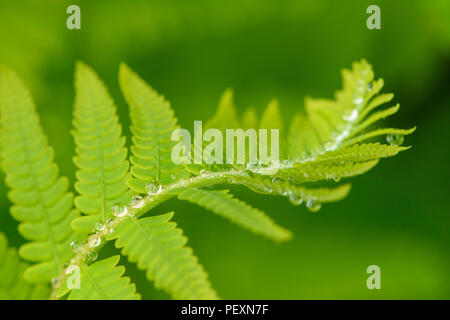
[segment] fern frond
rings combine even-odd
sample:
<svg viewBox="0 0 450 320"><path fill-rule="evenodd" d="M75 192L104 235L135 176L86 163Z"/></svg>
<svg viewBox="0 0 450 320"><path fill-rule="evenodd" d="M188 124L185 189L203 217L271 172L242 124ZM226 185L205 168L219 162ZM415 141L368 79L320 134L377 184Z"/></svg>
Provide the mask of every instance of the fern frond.
<svg viewBox="0 0 450 320"><path fill-rule="evenodd" d="M25 271L24 276L29 282L47 282L61 271L65 262L72 256L70 243L78 237L71 229L70 222L79 215L77 211L73 210L73 194L68 191L68 178L58 176L58 169L53 160L53 149L48 146L46 138L39 123L39 119L29 93L14 72L6 68L2 68L0 75L0 95L2 155L2 167L6 174L6 183L12 190L7 194L13 205L10 212L15 219L20 221L19 230L22 236L31 241L20 248L19 253L24 259L38 263L31 266Z"/></svg>
<svg viewBox="0 0 450 320"><path fill-rule="evenodd" d="M373 110L388 102L393 98L392 94L379 94L383 86L383 80L374 80L374 74L371 66L363 59L361 62L354 63L351 70L343 70L343 89L335 94L335 100L306 98L305 103L306 117L300 114L296 115L292 122L288 139L289 143L290 158L296 162L313 161L319 155L361 142L372 137L379 135L393 133L405 135L410 133L414 130L380 129L373 131L365 132L368 127L398 111L399 105L380 111L372 113Z"/></svg>
<svg viewBox="0 0 450 320"><path fill-rule="evenodd" d="M23 274L28 265L28 264L20 259L15 249L10 247L9 249L7 240L4 234L0 232L0 300L23 300L27 299L32 300L42 300L48 298L50 291L46 285L40 284L34 285L25 280Z"/></svg>
<svg viewBox="0 0 450 320"><path fill-rule="evenodd" d="M136 293L136 289L135 284L131 283L129 277L122 277L126 269L122 266L117 266L120 259L120 255L117 255L94 263L88 266L84 265L80 265L80 277L79 288L68 289L66 284L59 289L57 297L61 297L65 295L70 291L68 298L68 300L140 300L141 298L140 294Z"/></svg>
<svg viewBox="0 0 450 320"><path fill-rule="evenodd" d="M194 203L207 209L218 215L223 217L240 226L253 232L264 236L275 241L287 241L292 237L292 233L284 228L279 226L268 216L262 211L254 208L247 204L235 198L225 190L207 190L192 188L188 188L177 195L179 199L188 201Z"/></svg>
<svg viewBox="0 0 450 320"><path fill-rule="evenodd" d="M116 114L116 108L105 86L94 71L84 63L78 62L76 66L75 77L75 83L76 93L73 124L75 129L73 133L77 154L74 161L78 169L76 174L77 180L74 187L80 195L75 198L75 205L85 215L75 219L72 223L72 227L79 232L88 233L92 232L96 222L105 222L107 218L112 217L111 207L118 203L129 203L132 193L126 183L128 176L129 164L127 160L127 150L125 146L125 138L122 134L122 130Z"/></svg>
<svg viewBox="0 0 450 320"><path fill-rule="evenodd" d="M131 150L133 154L130 159L132 164L131 171L134 178L128 180L128 184L131 189L139 193L146 193L146 187L149 183L165 185L175 182L181 178L187 176L187 173L182 165L174 164L171 159L171 150L175 143L171 141L171 135L173 130L177 128L177 120L169 104L163 97L159 95L135 73L128 68L125 64L121 64L119 74L119 79L121 88L127 102L130 107L130 116L132 123L131 130L133 134Z"/></svg>
<svg viewBox="0 0 450 320"><path fill-rule="evenodd" d="M163 289L169 293L176 299L218 299L217 295L211 287L206 273L192 252L191 248L185 246L187 239L176 226L175 222L169 222L174 213L170 213L161 215L138 219L132 218L126 220L110 235L110 239L116 239L115 246L122 249L122 254L127 255L130 262L136 262L139 269L146 270L147 278L155 283L155 287Z"/></svg>

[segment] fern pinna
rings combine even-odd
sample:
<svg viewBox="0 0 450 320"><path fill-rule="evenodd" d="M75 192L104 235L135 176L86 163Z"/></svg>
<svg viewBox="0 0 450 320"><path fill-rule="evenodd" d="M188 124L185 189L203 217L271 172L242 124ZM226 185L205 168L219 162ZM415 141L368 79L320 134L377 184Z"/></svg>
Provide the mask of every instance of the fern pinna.
<svg viewBox="0 0 450 320"><path fill-rule="evenodd" d="M337 92L333 100L306 98L304 111L295 115L289 127L285 130L277 100L271 101L259 121L254 109L249 107L240 118L234 106L232 90L227 90L222 97L216 115L206 123L207 127L223 130L230 128L280 128L282 159L277 165L247 162L235 165L214 163L178 164L171 161L171 151L174 145L170 135L179 125L170 104L125 64L120 65L119 84L130 109L131 127L131 153L129 157L114 103L103 83L92 69L81 62L76 65L73 134L76 147L74 161L77 168L75 185L76 197L69 190L68 179L58 176L58 168L53 162L53 151L48 145L33 103L27 90L12 70L2 67L0 74L1 158L12 205L11 214L19 223L19 232L28 241L17 252L7 246L6 238L0 234L0 298L135 299L141 298L130 278L123 276L125 269L119 263L122 256L113 256L96 262L97 253L106 242L113 241L124 257L146 272L147 278L176 299L217 299L218 295L182 232L172 220L174 212L141 217L163 202L174 197L198 205L254 233L278 242L288 241L292 235L290 231L278 225L265 213L236 198L221 185L239 184L259 193L285 197L294 205L304 204L312 212L318 211L323 203L342 200L351 189L348 183L333 187L323 187L322 181L337 183L341 179L361 174L373 168L381 158L390 157L409 147L402 147L403 136L412 133L415 129L369 128L378 121L397 112L398 105L379 111L374 110L393 98L392 94L380 94L384 81L374 79L372 68L365 60L354 64L351 70L343 70L343 89ZM73 286L70 281L74 271L79 272L79 286ZM388 144L368 140L381 135L386 136ZM194 146L193 154L205 152L203 146Z"/></svg>

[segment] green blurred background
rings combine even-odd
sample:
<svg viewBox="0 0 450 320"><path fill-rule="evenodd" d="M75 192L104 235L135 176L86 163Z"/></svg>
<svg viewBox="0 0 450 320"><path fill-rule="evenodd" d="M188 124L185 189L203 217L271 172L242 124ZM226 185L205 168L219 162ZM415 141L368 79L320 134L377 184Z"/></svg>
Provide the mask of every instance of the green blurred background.
<svg viewBox="0 0 450 320"><path fill-rule="evenodd" d="M385 79L385 92L394 92L401 106L400 113L388 120L388 125L408 128L416 125L418 130L404 142L414 148L392 159L384 160L373 171L352 180L353 187L349 196L341 202L326 205L317 213L311 213L303 207L292 207L286 199L264 197L239 188L231 188L243 199L267 212L279 223L295 232L294 240L285 244L276 244L247 232L193 205L174 201L157 208L157 212L176 211L175 219L184 230L221 297L229 299L394 299L403 298L450 299L450 202L449 187L450 53L450 0L402 1L265 0L129 1L107 0L73 1L63 0L0 0L0 62L17 70L31 90L37 104L43 126L55 151L62 173L74 182L73 143L70 133L73 98L73 74L75 60L81 59L95 68L111 89L127 134L129 121L126 106L118 89L117 74L119 61L125 61L156 89L170 100L183 127L191 128L194 120L207 119L213 115L220 95L226 87L234 87L239 113L252 104L260 114L271 98L278 97L287 123L294 112L302 107L304 96L329 97L341 87L340 69L364 57L374 66L376 76ZM0 229L6 233L13 245L18 246L23 242L17 231L17 224L8 213L9 204L2 175L2 181L0 187ZM132 264L126 270L137 282L139 292L149 299L169 298L165 294L155 289ZM66 8L71 4L81 5L82 30L66 30ZM381 7L382 30L368 30L366 9L372 3ZM366 268L373 263L381 267L381 290L368 290ZM115 250L110 243L101 253L109 254Z"/></svg>

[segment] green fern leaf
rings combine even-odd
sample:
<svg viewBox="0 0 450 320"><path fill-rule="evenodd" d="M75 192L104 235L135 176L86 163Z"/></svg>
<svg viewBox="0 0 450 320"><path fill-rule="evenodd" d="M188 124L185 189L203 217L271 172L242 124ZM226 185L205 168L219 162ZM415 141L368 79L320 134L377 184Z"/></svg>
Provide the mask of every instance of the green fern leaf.
<svg viewBox="0 0 450 320"><path fill-rule="evenodd" d="M126 220L110 235L110 239L117 239L115 243L117 248L122 248L122 254L128 256L130 262L136 262L139 269L146 270L147 279L155 282L155 287L163 289L172 295L173 299L217 299L217 295L210 285L206 273L192 252L191 248L185 246L187 239L182 235L182 231L176 228L176 224L170 221L174 213L166 214L139 219L131 218Z"/></svg>
<svg viewBox="0 0 450 320"><path fill-rule="evenodd" d="M258 193L283 196L288 198L293 205L298 205L305 201L314 200L318 201L322 203L339 201L346 197L350 190L350 184L346 184L333 188L308 188L296 185L292 183L278 179L273 180L264 176L254 176L250 178L241 178L235 181ZM292 178L288 176L288 180L292 180Z"/></svg>
<svg viewBox="0 0 450 320"><path fill-rule="evenodd" d="M188 201L199 205L223 217L240 226L253 232L264 236L275 241L288 241L292 236L291 232L277 225L273 220L260 210L253 208L244 202L234 198L227 190L206 190L192 188L183 190L178 196L179 199Z"/></svg>
<svg viewBox="0 0 450 320"><path fill-rule="evenodd" d="M130 277L122 277L126 269L122 266L117 266L120 259L120 255L117 255L94 263L88 266L84 265L81 265L80 270L80 277L79 288L68 289L66 284L59 289L57 296L61 297L65 295L69 292L68 300L140 300L141 298L140 294L136 293L136 289L135 284L130 283Z"/></svg>
<svg viewBox="0 0 450 320"><path fill-rule="evenodd" d="M27 239L31 241L21 247L19 253L24 259L38 263L28 267L24 274L25 278L31 282L47 282L61 271L64 264L72 255L70 243L78 237L71 229L70 222L79 215L77 211L73 210L73 193L67 192L68 186L68 180L64 177L58 177L58 168L53 162L53 149L48 146L46 138L39 123L39 119L29 93L14 72L6 68L2 68L0 75L0 108L1 112L2 166L6 174L6 183L12 190L7 194L13 204L11 211L12 216L21 222L19 226L19 232Z"/></svg>
<svg viewBox="0 0 450 320"><path fill-rule="evenodd" d="M343 70L343 89L337 92L334 100L307 98L305 102L306 117L300 114L296 115L292 122L288 138L290 155L292 160L301 162L315 159L319 155L361 142L375 136L385 134L400 134L405 135L411 133L414 129L407 130L393 129L384 129L366 132L368 127L398 111L399 105L374 113L370 113L375 109L394 98L392 94L379 94L383 86L383 80L374 80L374 74L370 64L363 60L353 64L352 70Z"/></svg>
<svg viewBox="0 0 450 320"><path fill-rule="evenodd" d="M40 284L34 285L25 280L23 274L28 265L26 262L21 261L15 249L9 248L7 240L4 234L0 232L0 300L42 300L48 298L50 291L47 286Z"/></svg>
<svg viewBox="0 0 450 320"><path fill-rule="evenodd" d="M139 193L146 193L146 186L150 183L165 185L172 183L183 177L187 177L187 173L182 165L174 164L171 160L171 151L174 144L171 140L172 131L177 128L177 121L169 104L163 97L159 95L136 74L128 68L125 64L121 64L119 75L120 86L127 102L130 107L130 115L132 123L133 143L131 150L133 154L130 159L132 164L131 172L134 178L128 180L128 184L131 189Z"/></svg>
<svg viewBox="0 0 450 320"><path fill-rule="evenodd" d="M96 222L105 222L107 218L112 217L111 207L117 203L128 203L133 195L126 183L128 176L129 164L127 160L127 150L125 146L125 138L122 134L116 113L116 108L104 85L93 70L79 61L76 66L75 79L76 97L73 122L75 129L73 133L75 141L77 156L73 159L78 168L75 188L80 195L75 198L75 206L86 215L75 219L72 223L72 227L79 232L89 233L93 230Z"/></svg>

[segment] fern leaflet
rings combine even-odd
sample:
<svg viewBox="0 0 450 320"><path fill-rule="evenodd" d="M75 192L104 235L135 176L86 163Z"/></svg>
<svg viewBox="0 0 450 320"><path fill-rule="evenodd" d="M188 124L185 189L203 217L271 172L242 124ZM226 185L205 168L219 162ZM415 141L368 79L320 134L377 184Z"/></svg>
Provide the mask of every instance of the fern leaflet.
<svg viewBox="0 0 450 320"><path fill-rule="evenodd" d="M6 68L2 68L0 75L0 108L1 112L2 166L6 174L6 184L12 189L7 195L14 205L11 209L12 216L21 222L19 226L19 232L27 239L31 241L20 248L19 253L25 259L37 263L27 268L23 276L30 282L47 282L61 271L65 262L71 257L70 243L78 237L72 230L70 226L71 221L79 215L77 211L73 210L73 193L67 192L68 186L68 180L64 177L58 177L58 168L53 162L53 149L48 146L46 138L41 128L37 114L29 93L15 73Z"/></svg>
<svg viewBox="0 0 450 320"><path fill-rule="evenodd" d="M147 193L146 186L150 184L159 185L167 185L176 181L181 178L186 176L187 173L182 165L176 165L171 160L171 149L174 144L171 140L172 131L177 127L177 121L169 104L163 97L159 95L136 74L128 68L125 64L121 64L119 74L120 85L125 98L130 107L130 116L132 123L131 129L133 134L131 151L133 155L130 158L132 165L131 171L134 178L128 180L129 187L133 190L139 193Z"/></svg>
<svg viewBox="0 0 450 320"><path fill-rule="evenodd" d="M72 227L79 232L90 233L94 228L96 222L104 223L106 219L112 217L111 207L118 203L128 203L131 198L131 193L126 183L129 167L125 145L125 137L121 135L121 130L116 113L116 108L104 85L92 69L79 61L76 67L75 77L76 97L73 123L75 128L73 133L75 141L77 156L73 159L78 168L76 175L78 180L75 184L75 188L80 195L75 198L75 205L85 215L75 219L72 223Z"/></svg>
<svg viewBox="0 0 450 320"><path fill-rule="evenodd" d="M192 188L183 190L178 196L179 199L188 201L199 205L235 223L240 226L253 232L267 237L275 241L288 241L292 236L291 232L277 225L273 220L260 210L253 208L244 202L234 198L227 190L207 190Z"/></svg>
<svg viewBox="0 0 450 320"><path fill-rule="evenodd" d="M21 261L15 249L9 248L7 240L4 234L0 232L0 262L1 260L0 269L0 300L23 300L27 299L34 300L38 300L47 299L49 292L49 288L42 284L33 285L24 279L23 274L28 265L26 262Z"/></svg>
<svg viewBox="0 0 450 320"><path fill-rule="evenodd" d="M211 287L206 273L192 252L191 248L185 246L187 239L176 226L175 222L169 222L174 213L169 213L161 215L138 219L132 218L126 220L110 235L110 239L116 239L116 247L122 248L122 254L126 255L131 262L136 262L138 268L146 270L147 278L155 283L156 288L161 288L168 292L176 299L217 299L216 293Z"/></svg>

